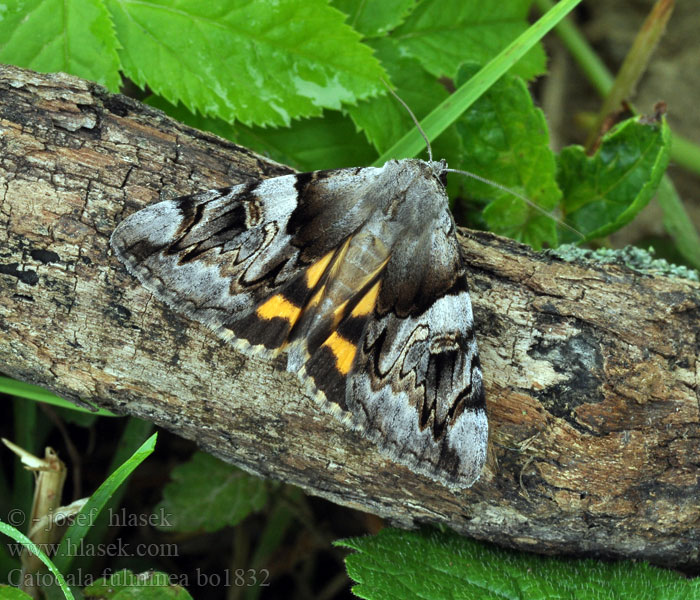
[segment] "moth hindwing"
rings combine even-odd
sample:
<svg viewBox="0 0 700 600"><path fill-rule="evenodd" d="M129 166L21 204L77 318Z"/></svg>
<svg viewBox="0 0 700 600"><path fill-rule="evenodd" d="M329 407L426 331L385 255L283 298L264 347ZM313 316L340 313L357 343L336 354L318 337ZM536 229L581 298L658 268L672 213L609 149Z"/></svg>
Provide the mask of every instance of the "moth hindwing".
<svg viewBox="0 0 700 600"><path fill-rule="evenodd" d="M270 355L286 350L289 370L298 374L321 405L374 441L387 456L452 488L467 488L478 478L485 460L488 433L481 373L465 272L444 187L445 163L408 159L388 162L381 168L352 168L288 175L156 203L126 218L112 234L111 245L118 257L146 288L180 312L207 325L241 349Z"/></svg>

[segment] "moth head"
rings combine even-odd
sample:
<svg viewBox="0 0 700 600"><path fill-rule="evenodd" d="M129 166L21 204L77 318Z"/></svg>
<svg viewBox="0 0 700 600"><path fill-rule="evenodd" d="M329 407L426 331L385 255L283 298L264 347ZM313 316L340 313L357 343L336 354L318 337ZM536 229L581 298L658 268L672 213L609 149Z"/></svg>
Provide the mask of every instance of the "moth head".
<svg viewBox="0 0 700 600"><path fill-rule="evenodd" d="M447 179L448 165L445 159L441 159L440 161L430 161L429 164L435 176L439 180L443 187L446 187L447 183Z"/></svg>

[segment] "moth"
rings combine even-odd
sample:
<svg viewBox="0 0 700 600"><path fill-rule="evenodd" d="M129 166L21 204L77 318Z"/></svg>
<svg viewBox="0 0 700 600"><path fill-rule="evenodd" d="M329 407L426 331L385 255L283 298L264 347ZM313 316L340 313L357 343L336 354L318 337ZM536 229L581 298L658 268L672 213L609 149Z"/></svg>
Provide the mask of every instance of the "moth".
<svg viewBox="0 0 700 600"><path fill-rule="evenodd" d="M347 168L286 175L160 202L136 212L118 225L111 238L112 249L133 276L173 309L203 323L244 352L273 356L286 351L288 371L297 373L319 405L374 442L386 456L453 489L468 488L478 479L485 461L488 433L482 377L466 274L445 189L447 164L429 159L390 160L382 167Z"/></svg>

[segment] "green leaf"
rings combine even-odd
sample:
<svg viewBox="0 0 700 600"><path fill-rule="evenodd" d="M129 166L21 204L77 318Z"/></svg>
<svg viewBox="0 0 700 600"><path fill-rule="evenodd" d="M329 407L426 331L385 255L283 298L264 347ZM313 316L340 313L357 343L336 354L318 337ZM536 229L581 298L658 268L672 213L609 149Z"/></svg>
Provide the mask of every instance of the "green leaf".
<svg viewBox="0 0 700 600"><path fill-rule="evenodd" d="M118 92L121 82L119 71L118 45L109 14L100 0L27 0L23 2L0 3L0 62L7 63L43 72L53 72L62 71L97 82L108 87L112 92Z"/></svg>
<svg viewBox="0 0 700 600"><path fill-rule="evenodd" d="M29 595L17 588L6 585L0 585L0 597L4 600L34 600Z"/></svg>
<svg viewBox="0 0 700 600"><path fill-rule="evenodd" d="M462 137L464 166L470 171L509 188L526 197L545 211L550 211L558 205L561 195L556 179L556 160L549 146L549 136L546 121L542 111L535 107L527 88L520 77L505 75L473 104L457 123L457 130ZM491 185L465 177L462 183L469 197L486 206L483 215L489 230L529 244L538 250L545 244L553 247L557 246L556 217L542 214L523 200ZM467 81L477 67L465 65L459 72L458 84ZM460 175L451 175L452 180Z"/></svg>
<svg viewBox="0 0 700 600"><path fill-rule="evenodd" d="M323 118L313 118L296 121L289 127L274 128L250 127L239 124L231 125L219 119L195 115L181 105L175 107L162 97L151 96L146 99L147 103L164 111L172 117L198 129L209 131L253 150L274 160L302 171L358 166L369 164L376 156L376 152L371 148L362 134L358 133L351 120L340 112L332 111L325 113Z"/></svg>
<svg viewBox="0 0 700 600"><path fill-rule="evenodd" d="M83 589L85 598L96 598L108 600L191 600L192 598L185 588L177 584L180 577L157 571L150 571L140 574L136 574L129 570L125 569L96 581Z"/></svg>
<svg viewBox="0 0 700 600"><path fill-rule="evenodd" d="M76 556L75 550L89 531L93 521L118 488L128 477L154 450L158 434L154 434L147 440L117 469L106 479L90 497L67 530L56 553L54 561L57 567L64 572L68 570Z"/></svg>
<svg viewBox="0 0 700 600"><path fill-rule="evenodd" d="M288 128L269 129L238 127L237 142L243 145L302 171L361 166L370 164L376 157L376 152L357 129L349 117L337 111L325 112L323 118L313 118L295 122Z"/></svg>
<svg viewBox="0 0 700 600"><path fill-rule="evenodd" d="M368 38L383 36L400 25L415 6L415 0L364 0L360 2L356 0L335 0L331 3L348 16L347 23Z"/></svg>
<svg viewBox="0 0 700 600"><path fill-rule="evenodd" d="M465 60L485 64L528 27L526 17L532 0L504 0L500 2L445 2L441 0L426 0L418 5L402 25L395 30L392 36L398 43L403 53L411 55L420 61L429 72L436 76L455 77L459 67ZM545 53L539 44L525 55L513 68L513 72L529 79L545 71Z"/></svg>
<svg viewBox="0 0 700 600"><path fill-rule="evenodd" d="M561 598L626 600L631 597L640 600L700 599L700 578L689 580L672 571L632 562L606 563L590 560L565 560L518 553L497 548L452 533L405 531L385 528L377 535L339 541L335 544L357 551L345 558L349 576L357 582L352 591L358 596L368 600L401 599L405 600L478 599L507 599L538 600Z"/></svg>
<svg viewBox="0 0 700 600"><path fill-rule="evenodd" d="M299 116L319 116L324 108L339 109L343 103L352 104L381 90L382 69L369 48L360 43L360 35L343 23L344 15L321 0L280 0L273 5L265 0L241 0L201 2L197 0L106 0L124 49L120 53L125 74L141 87L146 86L172 103L182 102L190 111L248 124L269 125L286 125Z"/></svg>
<svg viewBox="0 0 700 600"><path fill-rule="evenodd" d="M172 480L163 490L163 501L154 509L164 516L160 529L181 532L202 531L214 531L229 525L236 525L252 512L261 509L267 501L267 494L264 480L250 475L205 453L197 452L188 462L173 469L171 476Z"/></svg>
<svg viewBox="0 0 700 600"><path fill-rule="evenodd" d="M567 222L590 239L607 235L619 229L631 221L651 199L661 180L669 161L669 129L665 121L658 123L649 123L640 118L634 118L623 122L605 135L595 155L588 157L581 146L571 146L563 149L559 157L558 180L564 195L563 206Z"/></svg>

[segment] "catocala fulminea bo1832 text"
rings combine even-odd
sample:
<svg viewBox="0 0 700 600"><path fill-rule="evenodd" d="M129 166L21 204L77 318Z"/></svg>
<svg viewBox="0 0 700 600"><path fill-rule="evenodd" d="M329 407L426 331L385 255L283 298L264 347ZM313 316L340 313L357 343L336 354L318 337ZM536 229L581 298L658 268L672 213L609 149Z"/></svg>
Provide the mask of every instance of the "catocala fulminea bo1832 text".
<svg viewBox="0 0 700 600"><path fill-rule="evenodd" d="M288 370L297 373L319 405L372 440L390 458L455 490L472 486L485 463L488 434L482 378L466 274L445 189L446 163L429 160L391 160L382 167L348 168L287 175L156 203L129 216L114 231L110 242L117 256L143 285L177 311L207 325L242 351L272 356L286 350Z"/></svg>

